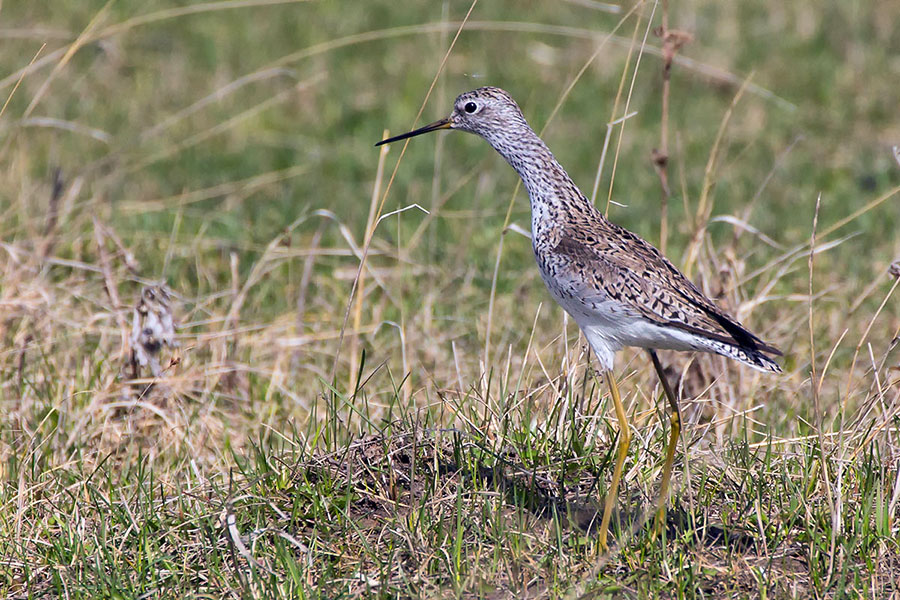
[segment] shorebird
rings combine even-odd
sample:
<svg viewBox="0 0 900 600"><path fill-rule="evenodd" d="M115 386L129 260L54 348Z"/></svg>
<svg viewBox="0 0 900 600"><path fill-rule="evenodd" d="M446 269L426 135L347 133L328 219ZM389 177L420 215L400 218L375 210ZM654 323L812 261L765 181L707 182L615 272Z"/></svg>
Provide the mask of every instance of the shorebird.
<svg viewBox="0 0 900 600"><path fill-rule="evenodd" d="M671 429L662 475L654 532L659 532L664 525L668 489L681 422L677 401L655 351L661 349L718 353L758 370L777 373L782 370L768 355L782 355L778 349L764 342L720 309L651 244L607 219L579 189L542 140L528 124L516 102L506 91L495 87L483 87L457 96L450 116L423 127L376 143L382 145L446 128L477 134L486 140L520 175L530 198L533 249L542 278L553 297L578 324L604 371L619 426L617 456L598 536L601 547L606 548L609 523L631 437L630 427L613 372L614 355L625 346L647 349L669 404Z"/></svg>

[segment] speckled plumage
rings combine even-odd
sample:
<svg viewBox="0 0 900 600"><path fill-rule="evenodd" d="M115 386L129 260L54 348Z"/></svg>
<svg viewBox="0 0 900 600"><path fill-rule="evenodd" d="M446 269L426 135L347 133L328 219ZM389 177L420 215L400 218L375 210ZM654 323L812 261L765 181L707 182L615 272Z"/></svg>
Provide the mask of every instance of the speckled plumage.
<svg viewBox="0 0 900 600"><path fill-rule="evenodd" d="M609 220L587 200L536 133L530 128L518 106L508 93L496 87L484 87L458 96L451 117L396 139L441 128L459 129L480 135L494 147L519 174L527 189L531 204L533 249L542 278L556 301L576 320L604 368L612 369L615 352L626 346L654 349L693 350L718 353L762 371L780 372L780 367L765 354L781 355L777 349L767 344L722 311L652 245Z"/></svg>

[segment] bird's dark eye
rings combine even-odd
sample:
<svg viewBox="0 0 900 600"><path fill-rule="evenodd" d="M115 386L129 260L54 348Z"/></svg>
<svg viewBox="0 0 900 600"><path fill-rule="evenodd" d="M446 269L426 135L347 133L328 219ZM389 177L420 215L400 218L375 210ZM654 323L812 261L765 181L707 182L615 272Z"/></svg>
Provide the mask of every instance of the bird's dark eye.
<svg viewBox="0 0 900 600"><path fill-rule="evenodd" d="M469 113L470 114L476 112L477 108L478 108L476 103L474 102L469 102L465 104L464 108L465 112Z"/></svg>

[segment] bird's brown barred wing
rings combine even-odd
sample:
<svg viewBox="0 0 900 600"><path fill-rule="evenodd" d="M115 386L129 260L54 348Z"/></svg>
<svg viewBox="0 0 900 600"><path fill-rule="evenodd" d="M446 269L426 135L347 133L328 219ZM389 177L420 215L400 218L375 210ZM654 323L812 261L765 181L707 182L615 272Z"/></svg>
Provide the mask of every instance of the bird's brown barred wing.
<svg viewBox="0 0 900 600"><path fill-rule="evenodd" d="M781 355L779 350L764 342L722 311L654 247L639 237L601 217L591 222L589 227L566 228L561 232L553 250L554 254L567 260L572 268L579 272L585 284L603 292L608 297L627 306L636 313L655 323L672 327L740 348L772 354Z"/></svg>

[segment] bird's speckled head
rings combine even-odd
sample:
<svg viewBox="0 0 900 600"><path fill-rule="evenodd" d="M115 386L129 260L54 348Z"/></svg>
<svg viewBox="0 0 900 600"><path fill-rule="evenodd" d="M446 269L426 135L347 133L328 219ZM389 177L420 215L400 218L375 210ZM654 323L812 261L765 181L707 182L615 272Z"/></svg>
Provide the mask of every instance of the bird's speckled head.
<svg viewBox="0 0 900 600"><path fill-rule="evenodd" d="M493 134L500 131L507 131L526 124L525 118L513 98L504 90L494 87L483 87L459 95L455 101L453 111L449 118L450 128L465 131L479 135L490 140Z"/></svg>
<svg viewBox="0 0 900 600"><path fill-rule="evenodd" d="M482 87L475 90L460 94L455 101L453 110L450 116L415 130L381 141L375 145L380 145L405 139L440 129L452 129L474 133L486 139L496 148L498 137L513 135L523 127L528 129L527 123L517 104L507 92L497 87Z"/></svg>

